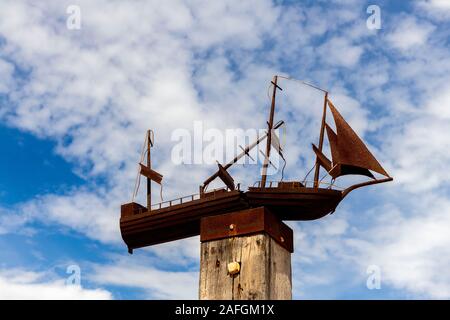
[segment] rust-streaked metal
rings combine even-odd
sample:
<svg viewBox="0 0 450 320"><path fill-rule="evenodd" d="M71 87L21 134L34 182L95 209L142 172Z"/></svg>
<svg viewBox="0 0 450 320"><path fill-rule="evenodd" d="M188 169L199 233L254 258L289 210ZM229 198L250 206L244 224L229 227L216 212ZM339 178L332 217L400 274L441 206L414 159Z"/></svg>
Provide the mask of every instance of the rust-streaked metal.
<svg viewBox="0 0 450 320"><path fill-rule="evenodd" d="M317 159L317 163L323 167L328 171L329 171L332 169L332 165L330 160L313 144L312 145L313 151L315 152Z"/></svg>
<svg viewBox="0 0 450 320"><path fill-rule="evenodd" d="M142 164L140 164L140 174L144 176L150 181L152 180L153 181L159 184L161 184L163 176L159 173L146 166Z"/></svg>
<svg viewBox="0 0 450 320"><path fill-rule="evenodd" d="M328 139L331 151L331 154L332 160L334 164L338 163L339 159L337 144L337 136L336 134L331 127L327 124L325 124Z"/></svg>
<svg viewBox="0 0 450 320"><path fill-rule="evenodd" d="M226 213L240 210L248 208L248 204L243 198L243 192L236 190L226 192L212 196L174 205L159 209L148 211L146 210L140 211L141 207L131 204L123 205L120 223L121 234L124 241L130 250L198 235L200 230L200 220L202 217Z"/></svg>
<svg viewBox="0 0 450 320"><path fill-rule="evenodd" d="M224 168L219 162L218 165L218 169L219 167L218 174L219 178L221 179L230 190L234 190L235 188L234 180L228 172Z"/></svg>
<svg viewBox="0 0 450 320"><path fill-rule="evenodd" d="M272 131L283 125L283 120L273 124L274 120L276 90L281 89L278 85L278 76L273 76L273 90L267 132L253 143L242 149L242 152L225 165L218 164L218 170L201 184L198 194L163 202L152 206L150 200L150 188L148 184L147 207L134 202L122 205L121 209L120 228L123 239L131 253L134 249L184 238L200 234L203 241L220 237L237 236L258 232L268 232L274 237L288 242L288 246L293 236L288 234L281 220L297 220L302 221L319 219L335 211L340 202L353 190L363 187L393 180L381 166L361 140L337 110L328 97L328 92L321 89L324 93L324 106L318 146L313 145L316 161L314 179L311 183L304 178L302 182L298 181L267 181L267 166L271 163L269 158L271 146L280 151L280 144ZM264 156L263 170L260 182L242 191L227 170L242 157L250 156L249 151L257 146L267 137L266 152ZM147 133L147 165L140 163L139 173L151 181L162 184L162 175L151 168L150 149L153 145L153 133L150 129ZM372 180L356 184L346 188L339 188L334 183L336 178L348 174L368 175ZM228 188L206 191L209 184L219 177ZM331 110L336 126L336 133L326 122L327 106ZM331 161L323 152L325 130L326 130L331 152ZM324 182L322 177L319 181L320 167L324 168L331 177L330 183ZM371 171L387 176L385 179L376 179ZM141 161L145 158L142 154Z"/></svg>
<svg viewBox="0 0 450 320"><path fill-rule="evenodd" d="M327 170L331 177L335 179L340 176L352 174L363 175L367 176L374 179L373 175L368 169L346 164L341 163L339 156L337 137L336 133L326 124L326 129L331 151L333 164L332 168Z"/></svg>
<svg viewBox="0 0 450 320"><path fill-rule="evenodd" d="M385 176L389 177L389 175L382 167L363 142L344 119L329 99L328 101L328 105L335 121L337 132L336 134L337 138L337 151L338 158L336 162L340 164L345 165L367 169L377 172Z"/></svg>
<svg viewBox="0 0 450 320"><path fill-rule="evenodd" d="M129 248L133 249L193 236L199 234L200 219L210 216L264 206L282 220L313 220L318 219L334 211L342 198L342 192L338 190L306 187L299 181L280 182L276 187L250 187L247 192L236 190L232 191L222 190L205 193L198 199L171 205L167 207L149 211L144 207L134 203L123 205L120 226L122 237Z"/></svg>

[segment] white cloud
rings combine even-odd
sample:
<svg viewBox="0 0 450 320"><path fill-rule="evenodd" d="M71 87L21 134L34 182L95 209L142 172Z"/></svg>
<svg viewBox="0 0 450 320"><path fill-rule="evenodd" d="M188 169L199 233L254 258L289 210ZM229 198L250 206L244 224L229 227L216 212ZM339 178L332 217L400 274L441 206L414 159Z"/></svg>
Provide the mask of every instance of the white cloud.
<svg viewBox="0 0 450 320"><path fill-rule="evenodd" d="M89 280L102 285L109 285L132 288L137 288L143 290L147 299L197 299L198 295L198 272L188 271L170 271L159 269L158 259L145 259L141 254L138 263L130 257L124 258L119 258L114 262L108 265L93 265L93 273L89 276Z"/></svg>
<svg viewBox="0 0 450 320"><path fill-rule="evenodd" d="M450 86L446 86L439 90L434 98L429 100L426 106L426 110L431 113L435 117L441 119L450 120Z"/></svg>
<svg viewBox="0 0 450 320"><path fill-rule="evenodd" d="M107 185L99 190L96 185L78 190L69 190L63 195L43 195L19 206L15 211L30 212L28 221L35 219L63 224L101 241L118 241L117 222L120 203L128 201L132 190L138 152L144 131L149 127L156 131L155 166L164 174L166 199L197 191L199 182L208 175L208 168L188 168L174 165L166 160L170 155L170 131L180 127L191 128L194 120L207 119L208 125L222 129L229 127L261 127L265 122L267 100L265 96L267 81L277 71L264 60L259 62L251 49L259 49L265 37L270 37L274 27L281 28L276 22L281 11L269 1L246 4L238 7L210 2L201 6L176 2L163 6L154 6L148 3L97 2L85 1L79 3L82 14L82 30L74 31L65 30L65 6L56 2L45 5L30 6L12 1L6 1L0 13L0 31L6 42L1 50L19 67L28 71L22 85L8 95L9 103L3 107L4 121L40 136L55 140L58 144L56 151L74 164L76 172L89 181L97 177L106 178ZM242 76L236 81L236 72L242 72ZM283 33L274 33L283 40ZM206 54L211 57L197 58Z"/></svg>
<svg viewBox="0 0 450 320"><path fill-rule="evenodd" d="M275 21L276 11L270 10L272 4L268 1L258 2L257 11L251 9L253 4L249 2L239 8L222 3L209 2L200 6L176 2L163 6L146 3L99 2L83 1L79 3L82 14L82 30L72 32L65 29L65 6L54 2L44 5L29 6L24 3L9 1L2 3L0 23L1 36L6 40L2 52L21 68L28 72L20 87L8 93L9 103L2 105L3 120L14 126L57 141L58 145L56 151L74 164L76 172L86 179L106 177L107 191L96 190L95 184L91 189L69 190L62 196L44 195L21 206L14 211L30 212L24 220L31 221L35 219L67 225L92 237L104 241L120 240L117 225L120 204L127 201L132 190L138 152L144 132L150 127L155 130L158 152L154 161L164 174L166 199L180 195L179 190L195 193L200 183L188 178L177 190L170 189L176 178L187 174L186 169L161 160L169 155L170 133L173 129L185 126L189 128L194 120L205 118L220 126L232 125L221 121L221 115L215 112L232 99L219 101L220 107L209 110L209 104L201 105L191 77L196 60L193 56L194 51L233 45L246 50L261 45L261 37ZM194 169L188 172L202 178L208 175L205 169ZM207 14L215 14L216 18L212 21ZM254 79L250 78L245 81L249 84Z"/></svg>
<svg viewBox="0 0 450 320"><path fill-rule="evenodd" d="M365 288L367 277L366 270L369 265L378 265L381 270L381 293L385 297L384 290L394 289L403 293L393 297L448 299L450 295L450 273L448 269L450 253L450 237L447 231L450 227L450 202L444 196L421 196L420 204L413 202L414 194L409 194L410 205L401 205L395 204L399 197L407 197L402 193L397 194L398 188L392 187L390 192L378 192L371 195L381 200L383 204L362 210L349 211L349 206L345 205L334 214L319 221L307 224L303 223L293 224L296 250L293 257L294 294L299 298L324 297L330 298L337 297L345 292L349 293L356 288ZM317 292L317 288L330 288L329 293ZM358 225L358 221L364 222Z"/></svg>
<svg viewBox="0 0 450 320"><path fill-rule="evenodd" d="M420 2L428 4L431 7L433 7L437 9L446 10L450 10L450 4L448 1L444 0L425 0L427 1L422 1Z"/></svg>
<svg viewBox="0 0 450 320"><path fill-rule="evenodd" d="M353 67L359 62L360 58L364 51L362 47L354 44L346 38L342 37L337 37L326 41L323 45L318 48L318 51L321 56L323 61L328 64L335 66Z"/></svg>
<svg viewBox="0 0 450 320"><path fill-rule="evenodd" d="M117 243L121 241L119 226L118 222L120 214L119 207L109 205L112 201L106 200L113 196L110 194L84 192L81 190L63 196L59 196L50 194L39 198L24 204L19 210L26 216L29 222L39 220L48 224L57 223L57 224L69 226L75 230L81 231L87 236L104 242Z"/></svg>
<svg viewBox="0 0 450 320"><path fill-rule="evenodd" d="M193 237L172 242L160 244L155 246L149 247L145 249L166 263L181 266L185 266L193 263L197 264L198 262L200 251L200 240L198 236Z"/></svg>
<svg viewBox="0 0 450 320"><path fill-rule="evenodd" d="M215 2L191 1L190 6L195 20L193 29L188 36L193 45L207 48L216 45L236 46L243 49L250 49L262 45L262 38L266 32L270 31L275 22L280 9L273 6L272 2L268 1L251 0L243 2L238 6L235 6L230 2L225 1Z"/></svg>
<svg viewBox="0 0 450 320"><path fill-rule="evenodd" d="M450 158L450 154L448 151L450 147L450 139L448 134L444 133L448 131L448 120L437 117L432 117L423 115L411 121L403 131L391 135L391 139L388 146L385 150L395 159L394 163L393 172L396 182L402 184L405 189L419 193L433 190L439 188L448 188L448 183L450 180L450 175L447 169Z"/></svg>
<svg viewBox="0 0 450 320"><path fill-rule="evenodd" d="M22 212L20 213L15 213L5 209L0 208L0 235L5 234L12 232L19 232L25 234L32 235L34 231L30 228L25 227L28 222L30 221L30 217L29 213Z"/></svg>
<svg viewBox="0 0 450 320"><path fill-rule="evenodd" d="M450 262L450 236L447 231L450 227L450 202L445 198L437 196L421 197L422 204L413 208L409 208L407 216L402 212L406 208L386 207L378 207L373 213L379 212L376 225L364 236L362 242L347 240L347 244L351 247L358 243L357 249L362 257L357 262L366 267L371 264L380 265L382 272L382 280L399 289L406 290L419 296L443 299L450 299L450 273L448 269Z"/></svg>
<svg viewBox="0 0 450 320"><path fill-rule="evenodd" d="M14 82L13 78L14 66L11 64L7 62L2 59L0 59L0 74L2 74L2 76L0 80L0 94L4 94L8 92L14 88L12 87Z"/></svg>
<svg viewBox="0 0 450 320"><path fill-rule="evenodd" d="M419 12L425 11L428 16L439 21L446 21L450 16L450 2L446 0L416 0L415 4Z"/></svg>
<svg viewBox="0 0 450 320"><path fill-rule="evenodd" d="M435 28L430 24L426 22L419 22L415 17L406 16L397 20L394 30L387 35L387 40L391 45L393 47L402 51L405 51L415 47L421 46L427 43L429 36L433 32Z"/></svg>
<svg viewBox="0 0 450 320"><path fill-rule="evenodd" d="M44 279L48 276L43 273L28 271L17 269L2 269L0 272L0 299L5 300L93 300L100 300L111 299L112 295L108 291L101 289L88 289L75 285L66 285L63 279L52 280Z"/></svg>

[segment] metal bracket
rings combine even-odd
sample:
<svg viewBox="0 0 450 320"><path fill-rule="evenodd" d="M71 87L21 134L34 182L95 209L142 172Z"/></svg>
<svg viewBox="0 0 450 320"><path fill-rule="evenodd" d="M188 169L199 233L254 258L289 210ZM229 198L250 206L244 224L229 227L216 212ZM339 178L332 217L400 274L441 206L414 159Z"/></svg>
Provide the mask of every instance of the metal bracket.
<svg viewBox="0 0 450 320"><path fill-rule="evenodd" d="M205 217L201 219L200 226L200 238L201 242L254 234L261 233L266 233L285 249L292 253L294 249L293 246L293 233L292 229L280 220L271 212L265 207L259 207L221 215Z"/></svg>

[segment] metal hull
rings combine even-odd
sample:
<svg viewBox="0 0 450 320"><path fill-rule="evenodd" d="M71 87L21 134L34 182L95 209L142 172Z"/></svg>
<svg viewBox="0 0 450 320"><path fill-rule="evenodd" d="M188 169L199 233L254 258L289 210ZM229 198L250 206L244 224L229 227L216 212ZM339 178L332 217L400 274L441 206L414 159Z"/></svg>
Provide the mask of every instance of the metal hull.
<svg viewBox="0 0 450 320"><path fill-rule="evenodd" d="M180 239L200 234L200 220L204 217L222 214L255 207L265 207L282 220L313 220L318 219L334 211L342 198L341 191L327 189L302 187L300 188L249 188L248 192L236 191L230 191L211 197L203 198L148 212L146 208L134 203L122 205L122 215L120 221L120 226L122 237L130 250L142 247Z"/></svg>
<svg viewBox="0 0 450 320"><path fill-rule="evenodd" d="M202 217L222 214L243 209L248 208L248 204L244 199L243 192L239 191L230 191L218 196L205 199L199 199L161 209L149 211L143 211L144 207L133 203L122 205L122 215L120 221L120 226L122 237L129 249L133 249L180 239L200 234L200 220ZM128 208L131 206L139 206L142 212L135 214Z"/></svg>
<svg viewBox="0 0 450 320"><path fill-rule="evenodd" d="M248 202L251 207L255 207L262 206L266 207L275 214L282 220L313 220L321 218L328 214L333 212L343 197L341 191L329 189L315 188L309 188L303 187L301 188L250 188L246 193L246 197Z"/></svg>

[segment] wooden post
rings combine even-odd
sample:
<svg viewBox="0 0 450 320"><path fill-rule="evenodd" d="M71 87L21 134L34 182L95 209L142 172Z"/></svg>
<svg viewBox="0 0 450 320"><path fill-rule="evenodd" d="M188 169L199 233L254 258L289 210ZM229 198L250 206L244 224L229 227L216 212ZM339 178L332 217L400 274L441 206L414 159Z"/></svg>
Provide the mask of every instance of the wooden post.
<svg viewBox="0 0 450 320"><path fill-rule="evenodd" d="M199 299L230 300L292 299L291 255L293 248L293 232L289 227L279 220L269 211L262 207L221 215L204 218L201 222L201 250ZM240 270L236 273L236 268L228 268L230 263L239 263Z"/></svg>

